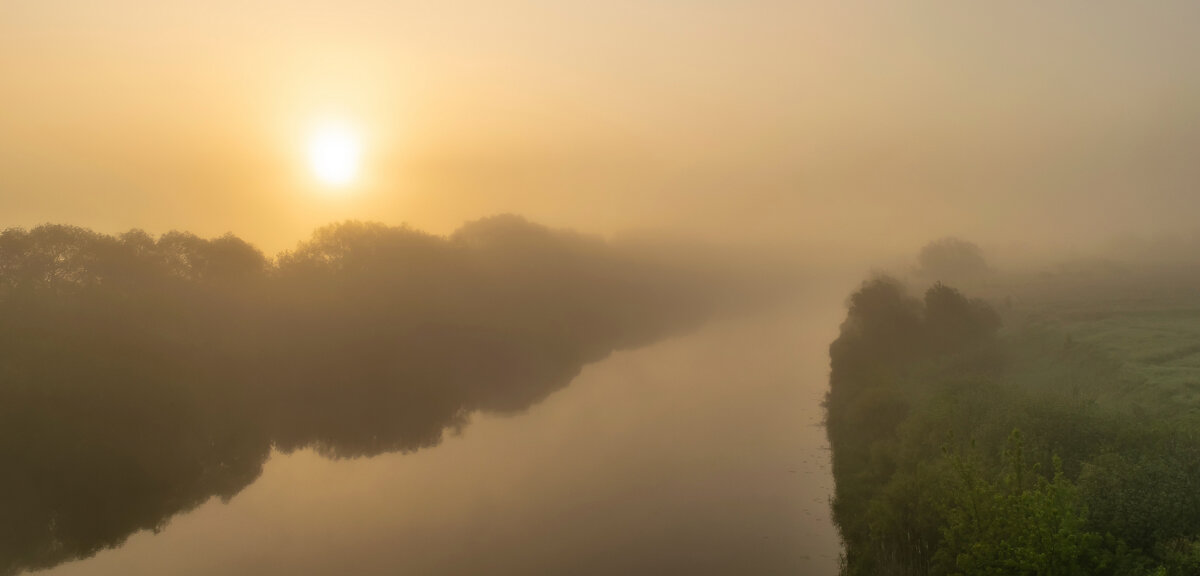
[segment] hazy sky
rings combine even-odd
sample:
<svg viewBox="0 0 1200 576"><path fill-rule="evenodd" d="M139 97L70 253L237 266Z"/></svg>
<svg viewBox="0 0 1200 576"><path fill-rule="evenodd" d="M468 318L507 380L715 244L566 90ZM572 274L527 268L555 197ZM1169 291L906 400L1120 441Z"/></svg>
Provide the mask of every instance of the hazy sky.
<svg viewBox="0 0 1200 576"><path fill-rule="evenodd" d="M231 231L273 251L290 246L316 226L346 217L404 223L444 233L466 219L512 211L549 224L607 233L628 228L668 228L716 235L853 247L916 244L950 232L985 242L1081 242L1125 232L1190 229L1200 204L1200 67L1199 2L967 2L631 1L415 2L374 0L209 2L4 0L0 7L0 227L64 221L112 232L138 226L154 233L181 227L207 236ZM306 137L315 125L330 118L357 127L365 153L360 181L334 193L317 184L305 162Z"/></svg>

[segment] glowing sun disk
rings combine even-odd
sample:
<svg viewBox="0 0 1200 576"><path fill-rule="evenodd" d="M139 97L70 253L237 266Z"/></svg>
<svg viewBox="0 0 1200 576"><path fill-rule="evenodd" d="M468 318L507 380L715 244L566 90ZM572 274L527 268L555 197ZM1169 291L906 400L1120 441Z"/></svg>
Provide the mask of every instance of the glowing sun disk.
<svg viewBox="0 0 1200 576"><path fill-rule="evenodd" d="M347 127L339 125L327 125L319 128L311 134L308 144L308 157L311 169L318 180L327 185L341 187L352 183L358 175L361 161L361 145L357 134Z"/></svg>

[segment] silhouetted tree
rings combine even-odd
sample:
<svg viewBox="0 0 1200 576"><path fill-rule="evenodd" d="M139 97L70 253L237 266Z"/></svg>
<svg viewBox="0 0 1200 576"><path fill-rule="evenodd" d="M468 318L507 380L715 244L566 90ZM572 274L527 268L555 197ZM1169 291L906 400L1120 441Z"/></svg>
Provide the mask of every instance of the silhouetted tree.
<svg viewBox="0 0 1200 576"><path fill-rule="evenodd" d="M714 260L670 267L638 250L504 216L470 223L448 238L381 224L350 222L326 227L274 261L235 236L207 239L175 231L155 238L138 229L114 237L67 225L0 232L0 463L0 575L47 567L119 544L134 531L160 529L172 516L214 497L229 498L254 481L273 447L285 451L310 447L330 457L357 457L436 446L446 429L462 426L473 411L522 411L568 383L584 364L687 328L720 311L771 297L778 290Z"/></svg>
<svg viewBox="0 0 1200 576"><path fill-rule="evenodd" d="M961 284L971 284L985 278L990 269L981 249L972 242L953 237L947 237L936 240L925 245L918 253L916 275L926 281L934 281Z"/></svg>

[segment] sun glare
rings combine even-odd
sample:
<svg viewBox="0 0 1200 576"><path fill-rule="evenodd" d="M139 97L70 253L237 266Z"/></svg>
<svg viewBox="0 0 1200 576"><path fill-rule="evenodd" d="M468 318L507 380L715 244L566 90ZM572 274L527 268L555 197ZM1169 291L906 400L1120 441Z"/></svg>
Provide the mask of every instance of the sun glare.
<svg viewBox="0 0 1200 576"><path fill-rule="evenodd" d="M308 142L308 152L310 167L318 180L327 186L343 187L353 183L359 172L362 150L358 134L348 126L337 124L327 124L316 129L311 135Z"/></svg>

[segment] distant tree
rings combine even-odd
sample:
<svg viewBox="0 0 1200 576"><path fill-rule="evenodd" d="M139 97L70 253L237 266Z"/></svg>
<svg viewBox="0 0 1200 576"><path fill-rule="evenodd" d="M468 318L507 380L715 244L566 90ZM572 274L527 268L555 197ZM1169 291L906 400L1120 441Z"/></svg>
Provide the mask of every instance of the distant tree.
<svg viewBox="0 0 1200 576"><path fill-rule="evenodd" d="M916 274L922 279L927 280L961 284L978 281L989 273L990 269L981 249L974 243L954 237L945 237L926 244L918 254Z"/></svg>

